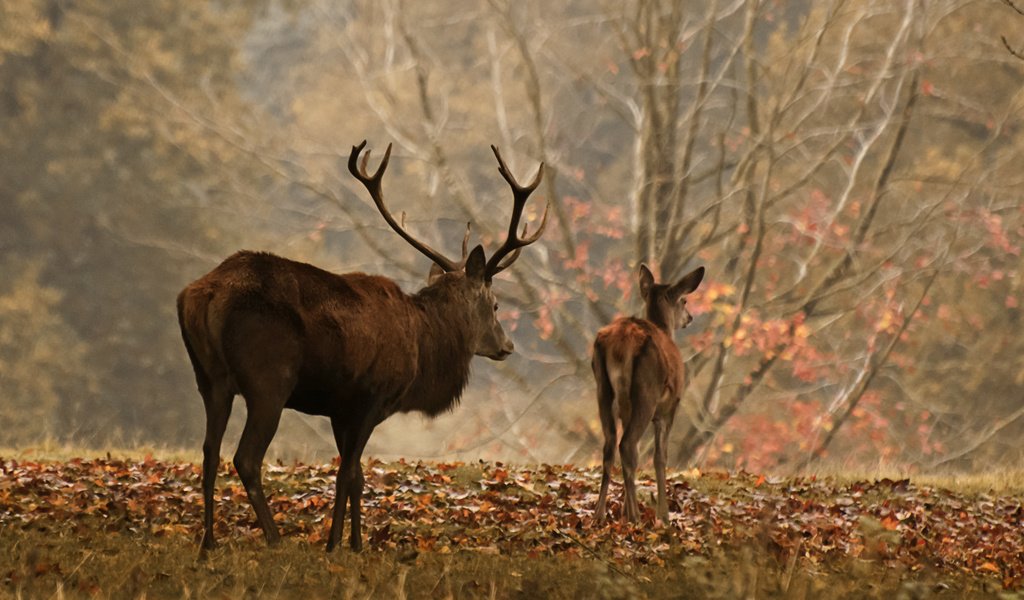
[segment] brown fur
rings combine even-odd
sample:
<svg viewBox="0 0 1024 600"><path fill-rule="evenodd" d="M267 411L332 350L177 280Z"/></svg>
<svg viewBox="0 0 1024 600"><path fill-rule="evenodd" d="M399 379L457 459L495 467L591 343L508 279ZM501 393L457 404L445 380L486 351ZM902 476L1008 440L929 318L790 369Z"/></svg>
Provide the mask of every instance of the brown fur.
<svg viewBox="0 0 1024 600"><path fill-rule="evenodd" d="M332 416L347 412L366 395L394 397L393 412L421 411L432 417L455 406L467 382L472 351L467 319L460 317L459 303L451 300L455 280L465 277L460 274L450 275L415 295L406 295L392 279L363 273L333 274L313 266L269 254L243 251L231 256L212 271L184 289L178 298L183 332L199 363L193 365L205 375L245 368L240 363L252 349L244 337L242 314L251 313L273 320L301 339L301 359L297 361L298 379L286 406L313 415ZM242 393L238 381L232 381L231 392ZM225 344L225 337L241 345ZM388 319L374 318L385 313Z"/></svg>
<svg viewBox="0 0 1024 600"><path fill-rule="evenodd" d="M263 455L274 433L283 407L331 418L344 464L339 480L339 505L356 494L349 487L362 487L361 474L356 478L362 447L374 427L395 412L419 411L432 416L455 407L468 381L471 360L482 337L473 311L478 302L494 303L487 283L472 280L465 272L445 273L417 293L409 296L388 278L360 273L339 275L270 254L244 251L232 255L212 271L186 287L178 297L178 312L183 337L207 411L207 439L204 445L204 491L206 495L206 548L212 547L212 493L221 439L233 396L242 394L250 413L234 461L269 541L276 541L277 533L265 504L259 478ZM353 508L353 540L359 540L357 502ZM344 513L336 510L338 537ZM352 481L343 482L345 470Z"/></svg>
<svg viewBox="0 0 1024 600"><path fill-rule="evenodd" d="M639 506L636 499L635 480L638 440L651 422L655 425L655 466L658 482L658 516L666 522L668 517L665 483L666 440L686 382L685 366L681 355L672 338L672 333L676 327L685 327L692 319L686 310L684 296L695 289L703 277L704 269L699 267L673 286L656 284L649 270L642 264L640 282L641 296L645 304L645 318L621 317L598 331L594 343L592 365L596 381L599 409L605 441L603 452L603 473L596 514L598 521L605 519L607 495L617 436L616 420L622 424L622 437L619 443L625 490L623 517L631 521L639 519Z"/></svg>
<svg viewBox="0 0 1024 600"><path fill-rule="evenodd" d="M616 362L623 363L630 357L640 355L649 344L657 358L659 381L665 394L677 396L685 387L686 370L679 350L670 335L664 330L657 327L651 321L634 317L619 317L612 323L599 330L595 340L595 346L606 348L605 355Z"/></svg>
<svg viewBox="0 0 1024 600"><path fill-rule="evenodd" d="M352 148L348 163L349 172L365 186L382 217L396 233L434 263L427 287L409 296L388 278L360 273L337 275L313 266L264 253L240 251L182 290L177 303L182 335L206 409L207 425L203 450L204 550L215 546L213 527L213 496L221 443L235 394L242 394L247 406L246 423L233 460L268 544L280 539L262 489L262 460L276 431L283 408L329 417L341 458L336 484L336 498L326 550L331 551L340 539L347 507L351 505L351 548L361 549L361 454L375 426L396 412L420 411L432 417L456 406L468 380L470 361L475 354L502 361L515 350L496 317L497 305L490 286L493 276L515 262L522 248L538 240L546 224L547 208L534 235L515 235L527 200L542 180L542 166L530 185L520 186L507 168L497 148L492 146L501 174L513 191L513 207L508 236L487 262L481 245L467 253L469 230L467 225L461 262L452 261L410 234L387 208L382 191L382 179L392 151L389 144L379 167L372 175L367 172L369 152L358 162L366 141Z"/></svg>

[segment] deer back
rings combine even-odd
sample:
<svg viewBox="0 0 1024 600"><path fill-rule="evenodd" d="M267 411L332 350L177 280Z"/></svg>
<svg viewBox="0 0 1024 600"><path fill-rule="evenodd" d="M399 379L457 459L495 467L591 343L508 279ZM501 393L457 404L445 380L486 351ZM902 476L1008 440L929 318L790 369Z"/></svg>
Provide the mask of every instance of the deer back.
<svg viewBox="0 0 1024 600"><path fill-rule="evenodd" d="M385 415L398 410L423 410L432 415L451 407L468 379L472 335L468 329L464 294L460 293L457 273L413 296L407 295L389 278L361 273L335 274L313 266L264 253L240 252L227 259L218 267L186 288L181 294L184 324L190 343L204 365L218 365L227 373L251 351L251 341L272 322L286 329L301 349L296 397L329 393L338 408L366 397L392 398L393 406L380 408ZM417 394L407 396L406 391L415 385Z"/></svg>

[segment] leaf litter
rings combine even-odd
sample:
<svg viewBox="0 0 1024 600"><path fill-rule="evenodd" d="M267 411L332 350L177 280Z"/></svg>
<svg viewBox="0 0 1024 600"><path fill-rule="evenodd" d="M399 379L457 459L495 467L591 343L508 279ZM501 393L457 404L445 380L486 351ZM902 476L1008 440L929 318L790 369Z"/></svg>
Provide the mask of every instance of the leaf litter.
<svg viewBox="0 0 1024 600"><path fill-rule="evenodd" d="M500 463L369 462L364 465L363 532L370 549L444 553L460 551L533 557L553 555L598 557L614 568L636 564L660 565L671 559L754 543L762 545L782 563L799 558L816 565L843 558L866 559L914 571L928 569L994 578L1005 589L1020 589L1024 583L1024 509L1020 498L1007 495L970 494L894 479L848 482L812 477L774 478L756 474L690 471L669 477L669 524L656 524L651 499L654 484L647 478L638 482L644 506L640 525L621 523L621 487L613 482L609 506L612 518L605 525L595 523L594 512L601 470L559 465L516 466ZM141 460L81 459L59 462L0 459L0 527L44 528L59 534L73 534L88 530L201 538L202 497L199 465L147 459ZM268 464L264 472L265 488L280 532L317 544L324 543L330 521L337 465ZM244 489L229 465L222 464L216 494L216 526L219 537L260 538Z"/></svg>

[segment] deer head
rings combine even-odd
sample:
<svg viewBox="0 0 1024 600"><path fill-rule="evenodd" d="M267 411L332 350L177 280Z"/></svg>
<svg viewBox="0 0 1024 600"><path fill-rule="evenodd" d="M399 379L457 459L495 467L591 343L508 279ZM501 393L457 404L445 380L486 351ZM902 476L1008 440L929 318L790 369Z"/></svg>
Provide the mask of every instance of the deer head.
<svg viewBox="0 0 1024 600"><path fill-rule="evenodd" d="M540 225L533 235L528 236L525 223L520 234L516 234L527 199L540 183L543 172L543 163L538 169L533 181L527 186L520 185L511 174L495 145L491 147L499 163L499 171L513 191L513 210L506 239L487 261L482 246L478 245L468 252L469 224L462 243L462 261L451 260L407 232L404 227L404 215L401 223L392 216L383 199L381 181L389 161L392 145L388 145L380 165L372 176L366 171L370 152L365 153L360 165L359 156L366 142L352 148L348 164L350 172L366 187L378 210L392 229L410 244L433 262L427 286L420 294L444 294L457 307L458 313L470 326L473 338L471 342L475 354L495 360L505 360L514 350L514 345L508 338L497 318L498 304L491 288L493 277L513 263L518 257L522 248L537 241L545 229L548 211L546 206Z"/></svg>
<svg viewBox="0 0 1024 600"><path fill-rule="evenodd" d="M686 295L695 291L703 278L705 270L703 266L696 268L674 284L660 284L656 282L653 274L646 264L640 264L639 281L641 297L645 304L645 318L671 332L677 329L685 328L694 319L686 309Z"/></svg>

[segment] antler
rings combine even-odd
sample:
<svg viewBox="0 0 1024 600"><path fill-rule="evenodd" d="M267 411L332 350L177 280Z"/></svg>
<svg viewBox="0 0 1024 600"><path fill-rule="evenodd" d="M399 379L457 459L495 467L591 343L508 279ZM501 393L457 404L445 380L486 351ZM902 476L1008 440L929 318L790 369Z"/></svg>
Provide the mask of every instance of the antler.
<svg viewBox="0 0 1024 600"><path fill-rule="evenodd" d="M503 244L498 248L487 262L485 272L488 279L505 269L517 259L522 248L537 241L543 233L546 226L550 198L547 204L538 230L531 236L527 237L527 225L524 224L521 235L517 236L516 232L527 200L530 195L538 186L542 178L544 165L541 163L533 180L528 186L522 186L516 181L504 161L497 147L492 144L491 148L499 163L499 171L510 186L513 192L514 204L507 236Z"/></svg>
<svg viewBox="0 0 1024 600"><path fill-rule="evenodd" d="M411 245L447 272L452 272L461 269L465 260L465 249L469 236L468 225L466 236L463 242L463 251L464 257L462 263L458 263L447 258L426 244L416 239L404 229L404 213L402 218L403 224L397 222L385 205L382 194L381 181L389 161L392 145L388 145L380 165L377 170L372 176L367 173L367 167L370 154L369 149L363 157L361 165L358 164L358 157L367 143L365 139L357 146L353 146L348 163L348 167L353 176L361 182L368 191L378 210L392 229Z"/></svg>

